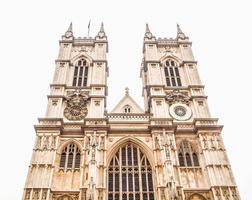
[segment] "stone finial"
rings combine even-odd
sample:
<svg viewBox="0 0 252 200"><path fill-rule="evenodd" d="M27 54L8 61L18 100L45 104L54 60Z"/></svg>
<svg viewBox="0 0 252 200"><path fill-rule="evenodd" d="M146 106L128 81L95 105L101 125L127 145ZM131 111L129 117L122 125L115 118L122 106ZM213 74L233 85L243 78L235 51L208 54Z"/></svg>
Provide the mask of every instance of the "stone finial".
<svg viewBox="0 0 252 200"><path fill-rule="evenodd" d="M65 39L71 39L73 36L72 26L72 22L71 22L67 30L64 35Z"/></svg>
<svg viewBox="0 0 252 200"><path fill-rule="evenodd" d="M177 33L183 33L178 23L177 26Z"/></svg>
<svg viewBox="0 0 252 200"><path fill-rule="evenodd" d="M72 32L72 22L71 22L67 31L68 32Z"/></svg>
<svg viewBox="0 0 252 200"><path fill-rule="evenodd" d="M148 23L146 23L146 26L145 33L150 33L150 31Z"/></svg>
<svg viewBox="0 0 252 200"><path fill-rule="evenodd" d="M186 40L184 39L189 39L183 32L178 23L177 26L177 38L179 39Z"/></svg>
<svg viewBox="0 0 252 200"><path fill-rule="evenodd" d="M103 22L101 23L100 32L106 32L104 30L104 26Z"/></svg>
<svg viewBox="0 0 252 200"><path fill-rule="evenodd" d="M100 39L102 39L106 38L106 35L104 29L104 25L102 21L100 29L96 37Z"/></svg>
<svg viewBox="0 0 252 200"><path fill-rule="evenodd" d="M149 28L148 22L147 24L146 22L145 34L145 38L150 39L154 38Z"/></svg>
<svg viewBox="0 0 252 200"><path fill-rule="evenodd" d="M129 94L129 88L127 86L125 89L125 95L128 96Z"/></svg>

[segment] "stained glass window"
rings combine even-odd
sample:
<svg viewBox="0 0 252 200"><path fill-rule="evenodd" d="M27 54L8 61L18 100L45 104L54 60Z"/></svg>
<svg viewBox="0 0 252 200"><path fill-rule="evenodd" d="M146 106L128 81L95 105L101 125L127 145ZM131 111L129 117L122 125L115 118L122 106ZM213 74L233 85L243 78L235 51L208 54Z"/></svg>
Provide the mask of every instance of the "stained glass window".
<svg viewBox="0 0 252 200"><path fill-rule="evenodd" d="M154 191L152 173L152 169L149 162L147 158L140 149L140 148L136 146L131 143L127 143L126 145L122 146L114 156L111 161L109 166L108 175L108 199L111 200L141 200L139 199L146 200L154 200Z"/></svg>
<svg viewBox="0 0 252 200"><path fill-rule="evenodd" d="M164 71L166 80L166 86L171 87L182 86L180 77L179 72L178 66L176 62L170 59L168 59L165 63Z"/></svg>
<svg viewBox="0 0 252 200"><path fill-rule="evenodd" d="M86 60L82 59L80 60L79 60L77 64L74 68L74 73L73 82L72 86L79 86L77 87L87 86L88 70L88 68Z"/></svg>
<svg viewBox="0 0 252 200"><path fill-rule="evenodd" d="M60 168L63 168L64 170L69 169L79 169L80 167L80 162L81 156L79 148L73 143L69 143L64 149L61 154L60 163Z"/></svg>

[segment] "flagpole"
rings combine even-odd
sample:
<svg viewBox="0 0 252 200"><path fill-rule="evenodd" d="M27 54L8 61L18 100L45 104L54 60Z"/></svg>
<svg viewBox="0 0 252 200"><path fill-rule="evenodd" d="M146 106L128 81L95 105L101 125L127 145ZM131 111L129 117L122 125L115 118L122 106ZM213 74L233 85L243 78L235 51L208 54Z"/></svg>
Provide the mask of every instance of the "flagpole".
<svg viewBox="0 0 252 200"><path fill-rule="evenodd" d="M91 20L89 20L88 29L88 38L89 36L90 30L90 26Z"/></svg>

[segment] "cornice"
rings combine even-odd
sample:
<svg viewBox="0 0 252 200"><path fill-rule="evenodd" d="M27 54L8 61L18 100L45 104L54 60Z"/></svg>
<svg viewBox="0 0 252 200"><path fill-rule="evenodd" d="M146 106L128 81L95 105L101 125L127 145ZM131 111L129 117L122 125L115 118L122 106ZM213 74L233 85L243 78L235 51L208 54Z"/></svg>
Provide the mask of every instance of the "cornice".
<svg viewBox="0 0 252 200"><path fill-rule="evenodd" d="M196 64L199 62L193 60L189 61L190 60L183 60L181 65L188 64L193 64L191 63Z"/></svg>
<svg viewBox="0 0 252 200"><path fill-rule="evenodd" d="M55 63L60 62L66 62L70 63L70 59L57 59L56 58Z"/></svg>

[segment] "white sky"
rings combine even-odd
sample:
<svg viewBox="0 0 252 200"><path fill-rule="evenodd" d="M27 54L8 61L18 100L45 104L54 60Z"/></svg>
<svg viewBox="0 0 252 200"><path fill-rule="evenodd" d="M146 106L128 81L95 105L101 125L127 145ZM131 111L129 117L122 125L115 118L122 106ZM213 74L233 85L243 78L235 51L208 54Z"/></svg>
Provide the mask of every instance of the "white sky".
<svg viewBox="0 0 252 200"><path fill-rule="evenodd" d="M124 94L124 88L128 85L132 97L143 107L143 100L141 96L141 82L139 75L142 56L142 45L145 25L148 21L152 33L157 37L176 37L176 23L179 23L182 29L190 38L193 43L193 48L202 81L206 85L205 91L209 98L209 105L212 116L220 118L220 124L224 124L223 137L232 167L242 198L250 200L252 195L252 172L251 167L252 161L251 148L251 90L252 82L250 64L252 44L251 40L252 32L251 22L252 16L250 1L215 0L207 1L198 0L172 1L166 0L146 1L121 1L111 0L101 1L93 0L87 1L45 0L41 1L27 0L17 1L9 0L0 2L0 56L1 60L0 87L1 91L0 106L1 139L0 152L0 199L11 200L21 199L35 138L35 132L32 126L37 123L37 117L43 117L46 109L47 99L46 95L49 94L49 84L52 80L55 65L53 61L57 58L58 50L58 41L69 25L70 21L73 21L74 36L86 36L89 19L91 19L91 28L90 35L95 36L103 20L109 43L109 49L108 60L110 73L108 83L109 92L108 101L108 112L112 109Z"/></svg>

